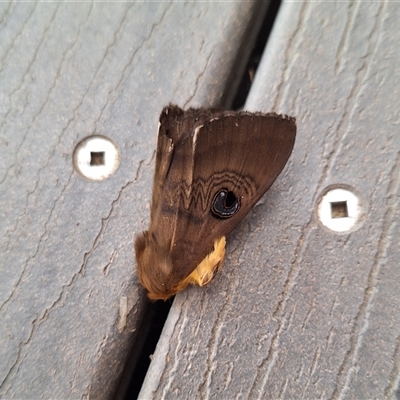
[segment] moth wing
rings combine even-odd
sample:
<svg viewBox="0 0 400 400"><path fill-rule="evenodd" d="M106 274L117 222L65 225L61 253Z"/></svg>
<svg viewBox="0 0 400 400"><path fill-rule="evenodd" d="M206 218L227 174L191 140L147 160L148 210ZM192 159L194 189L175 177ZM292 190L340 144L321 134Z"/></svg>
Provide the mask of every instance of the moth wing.
<svg viewBox="0 0 400 400"><path fill-rule="evenodd" d="M160 248L166 249L171 247L173 233L177 224L178 215L181 199L182 183L189 181L192 171L186 166L193 165L193 156L190 141L184 133L193 131L194 122L194 118L185 118L186 112L175 106L170 105L164 108L160 116L157 144L155 170L153 186L149 232Z"/></svg>
<svg viewBox="0 0 400 400"><path fill-rule="evenodd" d="M183 278L189 275L212 249L215 240L229 234L259 200L272 184L285 166L294 146L296 131L295 119L274 114L249 113L245 112L237 113L218 113L205 122L194 127L193 137L188 140L187 148L183 151L188 157L179 156L176 162L181 162L182 180L178 190L179 194L177 202L174 231L171 244L171 257L174 262L175 273ZM232 217L224 219L217 218L210 212L216 195L222 189L232 192L239 201L239 209Z"/></svg>

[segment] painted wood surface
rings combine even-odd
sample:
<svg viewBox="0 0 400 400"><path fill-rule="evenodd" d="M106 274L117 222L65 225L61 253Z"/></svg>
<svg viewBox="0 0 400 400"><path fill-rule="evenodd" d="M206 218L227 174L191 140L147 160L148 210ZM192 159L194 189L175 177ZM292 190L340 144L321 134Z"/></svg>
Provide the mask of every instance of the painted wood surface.
<svg viewBox="0 0 400 400"><path fill-rule="evenodd" d="M163 106L173 101L181 106L220 106L227 103L234 93L247 59L254 33L264 14L266 3L248 2L219 3L169 2L24 2L1 2L0 7L0 162L1 186L0 249L0 397L5 398L109 398L114 391L130 348L139 340L135 335L148 305L144 292L137 283L134 264L133 235L146 228L148 223L158 116ZM83 180L73 169L72 158L73 149L81 139L94 134L106 135L118 145L122 164L112 177L102 183Z"/></svg>
<svg viewBox="0 0 400 400"><path fill-rule="evenodd" d="M306 1L283 3L246 105L247 109L287 113L297 118L298 132L294 151L287 167L262 201L228 239L228 253L223 270L207 288L191 288L176 297L142 389L140 398L225 398L262 399L271 398L399 398L400 361L399 220L400 145L399 126L399 30L400 6L392 2L350 2L324 3ZM349 233L338 234L321 227L316 212L319 197L328 186L346 184L359 196L364 214L357 228Z"/></svg>

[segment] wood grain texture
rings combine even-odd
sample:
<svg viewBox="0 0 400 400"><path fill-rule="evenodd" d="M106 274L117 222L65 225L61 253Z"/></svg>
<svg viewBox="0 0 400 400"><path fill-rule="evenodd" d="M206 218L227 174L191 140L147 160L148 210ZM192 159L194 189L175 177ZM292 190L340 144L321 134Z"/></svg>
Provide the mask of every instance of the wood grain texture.
<svg viewBox="0 0 400 400"><path fill-rule="evenodd" d="M247 109L285 113L296 117L298 128L296 144L288 165L264 199L231 235L224 268L208 288L191 288L176 297L141 393L141 398L340 398L399 398L400 358L399 224L400 140L398 129L400 99L397 89L400 77L398 21L400 17L400 8L397 3L381 2L316 3L304 1L283 4L247 103ZM315 213L317 198L327 185L345 183L355 188L366 202L366 218L359 229L348 234L334 234L321 227Z"/></svg>
<svg viewBox="0 0 400 400"><path fill-rule="evenodd" d="M183 106L219 106L231 84L239 49L249 40L249 31L266 6L255 3L174 3L170 2L80 3L4 3L0 3L0 147L1 212L0 225L0 360L0 398L106 398L112 393L146 307L145 293L136 282L133 243L134 234L146 228L148 221L158 116L162 107L172 101ZM85 181L74 172L71 158L75 145L83 138L94 133L105 135L114 140L120 149L122 161L119 170L109 180L99 183Z"/></svg>

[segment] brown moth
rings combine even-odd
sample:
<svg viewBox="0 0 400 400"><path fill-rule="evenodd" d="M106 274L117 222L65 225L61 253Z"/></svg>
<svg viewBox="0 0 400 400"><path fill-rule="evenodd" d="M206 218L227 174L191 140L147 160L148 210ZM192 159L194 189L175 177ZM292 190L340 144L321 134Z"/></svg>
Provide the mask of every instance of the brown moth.
<svg viewBox="0 0 400 400"><path fill-rule="evenodd" d="M154 300L161 299L165 300L190 284L204 285L210 282L221 265L225 254L225 238L259 200L272 184L286 164L294 146L296 131L295 119L273 113L268 114L200 109L190 109L185 111L173 105L163 108L160 118L149 230L137 236L135 243L138 276L141 283L147 290L149 298Z"/></svg>

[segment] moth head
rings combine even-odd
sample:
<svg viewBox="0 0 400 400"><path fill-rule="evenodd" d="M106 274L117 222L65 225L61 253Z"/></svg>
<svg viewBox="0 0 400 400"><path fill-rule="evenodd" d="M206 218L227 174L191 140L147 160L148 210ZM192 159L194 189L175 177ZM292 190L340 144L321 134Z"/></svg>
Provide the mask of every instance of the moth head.
<svg viewBox="0 0 400 400"><path fill-rule="evenodd" d="M166 300L173 295L177 293L176 285L173 279L173 267L168 248L167 250L158 245L156 237L147 231L137 236L135 243L135 248L137 264L137 271L138 277L141 283L148 291L148 297L152 300Z"/></svg>
<svg viewBox="0 0 400 400"><path fill-rule="evenodd" d="M156 236L147 231L137 236L135 243L135 248L137 263L137 271L138 277L141 283L148 291L148 297L152 300L166 300L189 285L195 285L204 286L212 280L220 267L224 259L225 253L226 238L223 236L215 241L213 249L192 272L189 276L183 278L178 275L173 273L173 264L168 249L163 249L157 242Z"/></svg>

